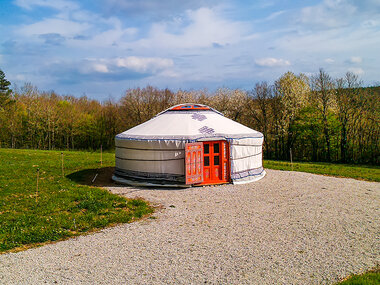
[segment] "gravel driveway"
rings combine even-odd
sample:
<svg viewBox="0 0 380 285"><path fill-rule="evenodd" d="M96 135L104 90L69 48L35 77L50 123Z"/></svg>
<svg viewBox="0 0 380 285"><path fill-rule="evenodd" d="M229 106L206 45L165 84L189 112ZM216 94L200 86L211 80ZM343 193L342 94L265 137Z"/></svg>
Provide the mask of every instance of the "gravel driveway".
<svg viewBox="0 0 380 285"><path fill-rule="evenodd" d="M129 197L141 197L164 206L154 214L154 218L106 229L100 232L21 252L0 255L0 284L206 284L330 284L347 275L364 271L380 263L380 183L359 181L351 179L335 178L304 173L267 170L267 177L252 184L193 188L182 190L150 190L125 187L114 187L109 190Z"/></svg>

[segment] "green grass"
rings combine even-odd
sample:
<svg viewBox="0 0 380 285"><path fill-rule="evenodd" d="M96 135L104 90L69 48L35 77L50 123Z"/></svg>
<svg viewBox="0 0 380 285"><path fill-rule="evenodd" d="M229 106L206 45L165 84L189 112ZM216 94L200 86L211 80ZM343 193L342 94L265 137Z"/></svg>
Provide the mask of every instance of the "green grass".
<svg viewBox="0 0 380 285"><path fill-rule="evenodd" d="M337 283L337 284L342 285L376 285L380 284L380 267L376 269L359 275L354 275L350 276L347 280Z"/></svg>
<svg viewBox="0 0 380 285"><path fill-rule="evenodd" d="M64 151L64 166L65 176L62 176L61 165L61 151L20 150L0 149L0 252L25 248L42 243L64 239L68 237L77 235L115 224L128 222L151 213L153 209L143 200L130 200L120 196L114 195L103 189L80 184L76 181L68 178L85 169L95 169L99 167L100 153ZM103 153L103 167L109 167L114 166L114 153ZM38 194L36 191L37 169L39 169Z"/></svg>
<svg viewBox="0 0 380 285"><path fill-rule="evenodd" d="M20 150L0 149L0 252L25 248L47 242L59 240L74 236L118 223L125 223L144 216L154 211L147 203L141 200L130 200L110 193L104 189L88 186L81 182L94 176L94 170L99 167L100 153L64 151L64 177L61 171L61 151ZM380 168L375 166L366 166L320 163L293 163L293 170L299 171L344 177L348 177L373 181L380 181ZM291 164L286 162L266 160L263 166L267 168L285 170L291 170ZM114 152L103 153L103 172L109 171L114 165ZM36 192L37 170L39 168L38 193ZM96 185L102 185L102 181L98 177Z"/></svg>
<svg viewBox="0 0 380 285"><path fill-rule="evenodd" d="M316 162L308 163L310 162L293 162L293 170L296 171L312 173L326 175L359 179L371 181L375 181L380 182L380 167L378 166L359 165L341 164L326 163ZM269 160L264 160L264 168L290 171L292 168L290 162Z"/></svg>

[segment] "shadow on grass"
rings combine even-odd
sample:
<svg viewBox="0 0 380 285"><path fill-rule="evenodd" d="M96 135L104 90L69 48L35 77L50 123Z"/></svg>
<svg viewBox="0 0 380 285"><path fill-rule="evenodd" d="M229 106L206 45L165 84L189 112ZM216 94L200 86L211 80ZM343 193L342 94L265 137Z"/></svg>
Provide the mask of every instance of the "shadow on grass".
<svg viewBox="0 0 380 285"><path fill-rule="evenodd" d="M82 185L92 186L99 187L119 187L128 188L131 190L127 193L137 192L143 190L184 190L188 188L178 187L154 186L133 186L116 182L112 180L112 176L114 172L115 168L113 167L102 167L104 168L90 169L86 169L75 172L68 175L66 177L75 182Z"/></svg>
<svg viewBox="0 0 380 285"><path fill-rule="evenodd" d="M108 187L121 186L117 184L112 180L112 176L114 171L114 167L104 167L102 168L90 169L86 169L75 172L68 175L66 177L75 182L79 184L84 185L99 187Z"/></svg>

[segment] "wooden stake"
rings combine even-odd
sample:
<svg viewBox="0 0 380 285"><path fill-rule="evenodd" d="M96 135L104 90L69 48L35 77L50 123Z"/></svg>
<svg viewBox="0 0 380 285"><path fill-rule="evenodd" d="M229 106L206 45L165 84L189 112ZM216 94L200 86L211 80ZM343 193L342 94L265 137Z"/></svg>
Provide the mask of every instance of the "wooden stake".
<svg viewBox="0 0 380 285"><path fill-rule="evenodd" d="M62 177L64 177L64 161L63 152L61 152L61 159L62 173Z"/></svg>
<svg viewBox="0 0 380 285"><path fill-rule="evenodd" d="M96 179L98 175L98 174L97 172L92 181L93 184Z"/></svg>
<svg viewBox="0 0 380 285"><path fill-rule="evenodd" d="M38 202L38 188L39 174L39 168L37 168L37 174L36 189L36 202Z"/></svg>
<svg viewBox="0 0 380 285"><path fill-rule="evenodd" d="M101 151L100 156L100 164L102 167L102 144L100 150Z"/></svg>
<svg viewBox="0 0 380 285"><path fill-rule="evenodd" d="M292 155L292 150L290 147L290 154L291 168L293 172L293 168Z"/></svg>

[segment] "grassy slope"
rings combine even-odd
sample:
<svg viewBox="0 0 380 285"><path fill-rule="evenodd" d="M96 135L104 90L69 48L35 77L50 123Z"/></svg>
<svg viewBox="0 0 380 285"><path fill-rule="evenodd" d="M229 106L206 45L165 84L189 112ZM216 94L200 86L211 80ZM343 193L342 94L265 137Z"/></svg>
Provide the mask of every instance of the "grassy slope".
<svg viewBox="0 0 380 285"><path fill-rule="evenodd" d="M339 164L312 162L313 163L303 162L293 162L293 170L296 171L304 172L327 175L360 179L371 181L375 181L380 182L380 167L377 166L359 165ZM291 162L267 160L264 160L264 166L265 168L281 170L292 170Z"/></svg>
<svg viewBox="0 0 380 285"><path fill-rule="evenodd" d="M128 200L124 198L110 193L103 189L82 185L62 176L61 167L61 151L20 150L0 149L0 252L44 242L57 240L86 232L112 224L127 222L152 212L151 208L146 202L139 200ZM99 167L100 153L80 152L71 152L64 152L64 163L65 175L76 172L80 170ZM103 166L114 166L114 153L105 153L103 157ZM36 196L36 169L39 168L39 192Z"/></svg>

